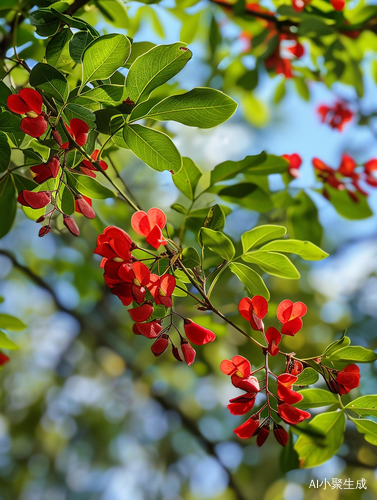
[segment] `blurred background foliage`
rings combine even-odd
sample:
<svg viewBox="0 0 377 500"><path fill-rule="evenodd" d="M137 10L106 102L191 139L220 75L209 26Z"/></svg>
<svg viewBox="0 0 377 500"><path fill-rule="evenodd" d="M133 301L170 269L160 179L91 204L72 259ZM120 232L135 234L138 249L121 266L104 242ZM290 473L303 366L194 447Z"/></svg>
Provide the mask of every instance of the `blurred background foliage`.
<svg viewBox="0 0 377 500"><path fill-rule="evenodd" d="M261 353L245 343L243 337L210 315L196 311L190 298L178 299L177 310L216 332L217 341L198 350L196 362L190 367L176 362L168 353L155 360L147 340L134 335L126 310L104 285L98 258L92 255L97 236L105 225L118 225L137 238L130 228L131 209L119 199L93 202L98 217L93 221L78 217L82 236L76 239L59 228L40 240L34 223L18 210L16 224L0 244L1 312L17 315L28 327L9 335L19 346L1 373L0 458L0 500L290 500L331 499L373 500L377 495L377 450L351 427L346 429L346 439L337 456L318 468L288 470L280 445L272 439L260 450L253 441L235 440L233 430L242 420L227 413L226 404L236 393L219 370L220 361L240 353L259 366ZM344 198L354 221L343 218L329 201L314 190L319 188L310 163L314 155L337 167L342 153L351 154L360 164L376 155L375 122L376 35L374 31L377 6L351 1L343 13L333 11L325 0L314 0L303 13L295 13L287 2L263 2L267 9L280 12L279 23L287 19L298 31L307 54L294 64L294 78L268 73L262 60L277 40L266 41L266 24L244 12L245 3L236 1L234 9L227 9L206 0L123 2L116 0L75 1L77 15L103 33L120 32L134 38L134 42L171 43L178 40L188 43L194 55L187 67L162 89L168 96L172 89L212 86L228 93L241 104L233 119L213 130L188 129L178 124L157 125L171 135L182 155L191 157L205 173L202 186L216 164L225 160L237 160L265 149L275 155L298 153L304 159L299 178L293 180L286 175L271 175L262 188L267 209L253 202L253 196L220 199L213 193L203 195L195 208L207 207L217 201L231 208L224 230L237 244L242 233L260 223L286 224L291 236L304 237L319 244L331 254L325 261L312 264L294 259L302 277L299 281L266 276L266 283L271 292L269 319L273 318L278 303L284 299L301 300L309 306L302 331L294 338L284 336L281 350L297 352L302 357L318 354L346 328L352 343L376 349L377 297L376 193L369 192L370 213L358 214L360 205ZM189 205L171 181L170 173L156 173L125 150L110 153L121 177L143 210L157 205L168 213L171 232L182 226L183 215L170 207L174 204ZM224 272L213 295L214 303L237 323L237 303L246 293L236 277ZM19 53L31 66L43 57L48 40L37 35L29 22L20 23L17 41ZM321 123L316 111L318 104L333 104L339 97L349 104L355 116L342 132ZM368 490L309 489L311 480L330 481L333 477L356 481L365 478ZM32 3L2 0L0 32L7 39L16 6L28 9ZM377 376L376 365L361 365L362 380L353 397L375 391ZM12 70L13 82L21 87L29 78L22 68ZM186 234L185 244L195 244L194 219ZM360 29L361 35L352 39L341 32L348 27ZM32 4L43 8L53 2L41 0ZM232 185L249 180L238 176ZM277 372L284 368L275 360Z"/></svg>

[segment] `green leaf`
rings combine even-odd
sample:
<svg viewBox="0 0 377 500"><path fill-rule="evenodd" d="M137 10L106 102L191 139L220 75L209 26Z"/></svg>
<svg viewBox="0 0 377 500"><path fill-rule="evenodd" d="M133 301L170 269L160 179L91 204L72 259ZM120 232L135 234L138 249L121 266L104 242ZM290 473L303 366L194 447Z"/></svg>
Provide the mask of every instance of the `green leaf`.
<svg viewBox="0 0 377 500"><path fill-rule="evenodd" d="M184 94L170 96L164 99L157 104L147 113L146 118L150 118L156 120L173 120L184 124L190 126L202 128L210 128L216 126L230 118L234 113L237 108L237 103L225 94L217 90L208 88L196 88Z"/></svg>
<svg viewBox="0 0 377 500"><path fill-rule="evenodd" d="M9 167L11 155L11 150L10 146L8 142L8 139L6 134L2 132L0 132L0 172L4 172Z"/></svg>
<svg viewBox="0 0 377 500"><path fill-rule="evenodd" d="M7 100L8 98L12 93L8 86L2 81L0 81L0 106L6 106L7 104Z"/></svg>
<svg viewBox="0 0 377 500"><path fill-rule="evenodd" d="M290 427L289 429L289 437L287 445L283 447L280 457L280 463L281 469L283 473L289 472L290 470L299 469L299 458L297 453L294 447L294 442L292 432Z"/></svg>
<svg viewBox="0 0 377 500"><path fill-rule="evenodd" d="M239 279L245 286L251 295L260 295L269 300L270 294L263 280L259 274L255 271L244 264L232 262L229 267L230 269Z"/></svg>
<svg viewBox="0 0 377 500"><path fill-rule="evenodd" d="M235 177L240 173L252 168L260 165L266 160L267 156L265 152L263 152L258 155L251 156L247 156L244 160L236 162L232 161L226 161L216 166L211 173L211 179L210 183L211 185L227 180L231 179Z"/></svg>
<svg viewBox="0 0 377 500"><path fill-rule="evenodd" d="M92 111L86 107L73 103L68 103L64 109L64 114L69 122L72 118L78 118L84 121L92 128L94 127L94 123L96 118L96 116L93 111Z"/></svg>
<svg viewBox="0 0 377 500"><path fill-rule="evenodd" d="M265 190L254 183L244 182L228 186L217 185L210 187L207 191L216 193L224 200L230 203L233 203L250 210L258 211L263 213L273 209L274 206L269 195Z"/></svg>
<svg viewBox="0 0 377 500"><path fill-rule="evenodd" d="M294 199L294 205L288 208L287 214L290 225L289 233L293 237L302 240L309 240L317 245L321 245L323 230L318 218L318 211L316 206L309 196L303 191Z"/></svg>
<svg viewBox="0 0 377 500"><path fill-rule="evenodd" d="M108 103L119 103L126 99L127 95L126 88L122 85L101 85L82 93L81 95L99 102Z"/></svg>
<svg viewBox="0 0 377 500"><path fill-rule="evenodd" d="M340 361L356 363L369 363L373 362L377 360L377 354L373 351L360 346L347 346L330 353L326 355L326 359L333 361Z"/></svg>
<svg viewBox="0 0 377 500"><path fill-rule="evenodd" d="M21 118L7 111L2 111L0 114L0 131L4 132L8 135L15 146L20 146L25 136L25 135L20 128Z"/></svg>
<svg viewBox="0 0 377 500"><path fill-rule="evenodd" d="M125 63L129 56L131 51L131 45L130 41L125 35L117 34L109 34L98 37L89 44L82 55L83 67L82 87L88 82L95 80L101 80L109 78L117 71L117 69Z"/></svg>
<svg viewBox="0 0 377 500"><path fill-rule="evenodd" d="M242 258L244 261L256 264L263 270L269 274L284 278L293 279L300 279L300 274L296 268L286 256L275 252L270 252L254 251L243 255Z"/></svg>
<svg viewBox="0 0 377 500"><path fill-rule="evenodd" d="M89 24L84 21L80 20L79 18L73 17L58 11L57 8L51 8L51 12L53 12L57 18L58 18L62 21L67 25L73 28L81 30L87 30L89 29L94 35L97 34L96 30L89 25ZM53 5L56 6L56 4Z"/></svg>
<svg viewBox="0 0 377 500"><path fill-rule="evenodd" d="M86 48L94 39L93 35L88 31L80 31L75 33L71 39L69 43L69 49L70 55L74 62L78 63L82 63L82 56Z"/></svg>
<svg viewBox="0 0 377 500"><path fill-rule="evenodd" d="M132 43L131 50L131 54L124 67L129 68L133 63L136 59L138 57L144 54L157 45L153 44L155 43L145 41L147 42L136 42Z"/></svg>
<svg viewBox="0 0 377 500"><path fill-rule="evenodd" d="M359 433L364 434L364 437L366 441L374 445L377 445L377 423L373 421L366 419L356 419L350 418L354 422Z"/></svg>
<svg viewBox="0 0 377 500"><path fill-rule="evenodd" d="M58 30L60 25L60 21L50 9L39 9L29 14L29 20L30 24L36 28L36 32L39 36L44 37L48 37L54 35Z"/></svg>
<svg viewBox="0 0 377 500"><path fill-rule="evenodd" d="M219 231L215 231L211 229L204 228L202 227L200 231L200 239L204 247L208 247L210 250L219 255L225 260L230 261L232 260L235 254L235 249L230 239L223 233Z"/></svg>
<svg viewBox="0 0 377 500"><path fill-rule="evenodd" d="M57 197L57 203L58 207L63 213L67 215L71 215L75 210L75 202L74 197L71 191L65 186L63 186L60 190Z"/></svg>
<svg viewBox="0 0 377 500"><path fill-rule="evenodd" d="M304 386L311 385L317 382L319 378L318 372L313 369L314 368L307 367L299 374L297 380L294 384L296 386Z"/></svg>
<svg viewBox="0 0 377 500"><path fill-rule="evenodd" d="M201 171L190 158L184 157L182 159L182 167L178 173L173 176L173 181L175 185L185 196L191 200L194 200L195 196L195 192L198 182L202 175Z"/></svg>
<svg viewBox="0 0 377 500"><path fill-rule="evenodd" d="M13 342L12 342L4 332L0 331L0 348L8 349L11 350L15 350L20 348Z"/></svg>
<svg viewBox="0 0 377 500"><path fill-rule="evenodd" d="M306 83L304 78L294 77L293 79L296 89L298 93L304 100L309 101L310 99L310 92L307 84Z"/></svg>
<svg viewBox="0 0 377 500"><path fill-rule="evenodd" d="M123 136L125 141L134 154L149 166L155 170L160 171L168 170L175 174L181 169L182 163L182 159L180 154L171 139L166 134L138 124L125 126L123 132Z"/></svg>
<svg viewBox="0 0 377 500"><path fill-rule="evenodd" d="M353 411L363 416L377 416L377 395L366 395L368 396L363 396L347 404L345 408Z"/></svg>
<svg viewBox="0 0 377 500"><path fill-rule="evenodd" d="M304 409L314 408L336 404L339 405L339 401L336 395L326 390L320 389L306 389L298 392L304 396L303 400L296 404L295 405L297 408Z"/></svg>
<svg viewBox="0 0 377 500"><path fill-rule="evenodd" d="M183 249L182 254L182 262L185 267L189 269L191 269L195 267L200 266L200 259L199 255L197 251L194 247L187 247Z"/></svg>
<svg viewBox="0 0 377 500"><path fill-rule="evenodd" d="M116 196L114 192L109 189L101 184L95 179L91 177L84 175L76 174L72 174L67 172L67 176L69 184L73 187L80 193L91 198L100 199L104 199Z"/></svg>
<svg viewBox="0 0 377 500"><path fill-rule="evenodd" d="M30 74L30 85L46 93L60 102L66 102L69 92L68 82L62 73L49 64L42 63L38 63L32 70Z"/></svg>
<svg viewBox="0 0 377 500"><path fill-rule="evenodd" d="M11 175L5 175L0 181L0 214L2 214L0 218L0 238L6 235L9 231L12 225L16 215L17 205L16 197L16 193L14 185L12 181Z"/></svg>
<svg viewBox="0 0 377 500"><path fill-rule="evenodd" d="M346 190L340 191L330 186L326 186L329 195L329 199L330 203L334 206L335 210L342 216L348 219L353 220L365 219L373 215L373 213L368 204L367 197L357 192L355 194L359 201L357 202L353 201L349 196Z"/></svg>
<svg viewBox="0 0 377 500"><path fill-rule="evenodd" d="M11 315L3 313L0 313L0 328L4 328L4 329L17 331L22 330L26 328L26 326L22 321L15 317Z"/></svg>
<svg viewBox="0 0 377 500"><path fill-rule="evenodd" d="M211 207L203 224L203 227L211 229L215 231L222 231L225 225L225 215L223 209L218 205L216 204Z"/></svg>
<svg viewBox="0 0 377 500"><path fill-rule="evenodd" d="M14 181L18 193L23 190L25 189L30 191L35 189L38 185L37 183L30 179L18 174L12 172L12 177Z"/></svg>
<svg viewBox="0 0 377 500"><path fill-rule="evenodd" d="M333 456L338 450L343 442L345 426L345 417L341 410L336 412L329 412L320 414L314 417L308 427L313 430L325 433L325 439L319 440L306 435L300 435L294 447L299 456L300 462L300 467L309 468L317 466L325 462Z"/></svg>
<svg viewBox="0 0 377 500"><path fill-rule="evenodd" d="M241 238L243 250L244 254L252 247L260 245L265 242L273 239L280 238L285 235L287 231L285 227L281 226L273 225L263 225L252 229L242 234Z"/></svg>
<svg viewBox="0 0 377 500"><path fill-rule="evenodd" d="M176 278L176 285L184 289L182 290L180 289L176 287L172 295L174 296L183 297L187 296L187 293L184 291L183 290L187 290L187 288L184 282L183 283L180 279Z"/></svg>
<svg viewBox="0 0 377 500"><path fill-rule="evenodd" d="M349 337L345 336L342 337L342 338L338 340L333 342L327 346L322 355L322 356L329 355L342 348L349 346L350 342L351 342Z"/></svg>
<svg viewBox="0 0 377 500"><path fill-rule="evenodd" d="M126 87L129 98L136 103L142 98L147 99L152 91L166 82L181 70L192 56L191 51L186 48L186 44L181 42L177 42L170 45L158 45L137 58L130 68L126 81Z"/></svg>
<svg viewBox="0 0 377 500"><path fill-rule="evenodd" d="M310 260L314 261L321 260L327 257L328 254L318 247L312 243L308 241L303 241L291 239L275 241L268 243L259 250L267 251L284 252L296 254L303 258L305 260Z"/></svg>
<svg viewBox="0 0 377 500"><path fill-rule="evenodd" d="M64 29L56 34L49 42L46 48L46 53L45 57L48 63L55 68L59 68L63 67L72 62L72 59L69 50L69 42L73 35L70 29Z"/></svg>

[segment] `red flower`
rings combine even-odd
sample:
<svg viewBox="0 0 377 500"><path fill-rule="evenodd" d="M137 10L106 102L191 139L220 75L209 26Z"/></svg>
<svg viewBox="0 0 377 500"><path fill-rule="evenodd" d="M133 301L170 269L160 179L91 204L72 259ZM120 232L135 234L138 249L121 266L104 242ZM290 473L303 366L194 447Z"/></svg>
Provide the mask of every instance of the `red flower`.
<svg viewBox="0 0 377 500"><path fill-rule="evenodd" d="M312 416L308 412L301 410L286 403L281 403L283 404L278 404L278 414L286 423L294 425L299 423L306 419L310 418Z"/></svg>
<svg viewBox="0 0 377 500"><path fill-rule="evenodd" d="M315 169L319 171L318 177L324 182L326 182L336 189L340 191L345 189L345 184L337 179L335 175L335 170L327 165L321 160L317 158L313 158L312 162Z"/></svg>
<svg viewBox="0 0 377 500"><path fill-rule="evenodd" d="M311 0L292 0L292 5L293 9L297 12L301 12L305 7L311 3Z"/></svg>
<svg viewBox="0 0 377 500"><path fill-rule="evenodd" d="M356 175L354 171L357 166L357 165L354 159L348 155L344 154L343 153L340 165L338 169L338 172L342 174L343 176L348 177L352 177L356 176L358 179L359 175L357 173Z"/></svg>
<svg viewBox="0 0 377 500"><path fill-rule="evenodd" d="M20 204L24 206L29 207L33 209L39 209L44 207L48 205L51 201L51 194L45 191L37 192L26 190L22 190L19 194L17 199Z"/></svg>
<svg viewBox="0 0 377 500"><path fill-rule="evenodd" d="M290 359L290 360L287 361L287 364L286 373L288 373L291 375L295 376L300 374L303 370L303 364L299 361Z"/></svg>
<svg viewBox="0 0 377 500"><path fill-rule="evenodd" d="M125 263L130 262L131 258L131 251L135 246L128 234L120 228L113 226L105 228L104 232L97 237L97 247L93 252L104 257L100 266L104 268L106 277L113 281L112 285L121 282L118 275L118 268ZM108 284L112 284L109 281Z"/></svg>
<svg viewBox="0 0 377 500"><path fill-rule="evenodd" d="M254 415L251 417L246 421L234 430L234 434L235 432L239 438L243 439L247 439L252 437L256 432L259 427L260 419L259 415Z"/></svg>
<svg viewBox="0 0 377 500"><path fill-rule="evenodd" d="M153 309L152 305L146 303L138 307L129 309L128 312L130 314L131 318L134 322L141 323L147 321L153 313Z"/></svg>
<svg viewBox="0 0 377 500"><path fill-rule="evenodd" d="M3 366L10 361L10 358L6 355L4 353L0 352L0 366Z"/></svg>
<svg viewBox="0 0 377 500"><path fill-rule="evenodd" d="M288 172L291 176L296 178L299 177L299 169L302 163L302 159L301 158L298 154L295 153L290 155L286 154L282 155L282 157L286 159L289 163L288 170Z"/></svg>
<svg viewBox="0 0 377 500"><path fill-rule="evenodd" d="M277 389L277 393L279 400L285 403L289 404L293 404L297 403L303 399L303 395L296 392L291 389L292 385L297 381L297 377L286 373L282 373L284 374L279 375L277 379L278 386Z"/></svg>
<svg viewBox="0 0 377 500"><path fill-rule="evenodd" d="M265 60L265 65L267 70L271 69L275 69L276 74L283 74L287 78L292 78L292 68L291 61L286 58L282 58L280 54L280 40L278 45L272 55Z"/></svg>
<svg viewBox="0 0 377 500"><path fill-rule="evenodd" d="M131 225L137 234L144 236L149 244L157 250L161 244L166 246L167 242L162 234L162 230L166 223L166 216L163 211L157 208L151 208L148 212L140 211L134 213L131 219Z"/></svg>
<svg viewBox="0 0 377 500"><path fill-rule="evenodd" d="M216 337L214 333L210 330L205 328L198 324L197 324L190 319L186 318L184 321L184 327L185 333L189 341L197 345L203 345L208 343L214 341Z"/></svg>
<svg viewBox="0 0 377 500"><path fill-rule="evenodd" d="M156 304L161 304L168 308L172 307L173 303L171 297L176 285L176 281L175 277L169 274L166 274L160 277L155 274L150 274L150 283L148 287L149 290L154 299Z"/></svg>
<svg viewBox="0 0 377 500"><path fill-rule="evenodd" d="M65 122L65 126L67 131L72 138L79 146L83 146L86 142L88 137L89 127L85 122L77 118L70 119L70 123L69 127ZM62 149L69 149L69 142L64 143L61 146Z"/></svg>
<svg viewBox="0 0 377 500"><path fill-rule="evenodd" d="M92 202L93 201L89 198L85 196L81 195L75 195L75 211L81 214L90 219L93 219L96 215L94 211L91 206Z"/></svg>
<svg viewBox="0 0 377 500"><path fill-rule="evenodd" d="M296 302L294 305L291 300L286 299L280 303L277 309L277 317L283 325L281 331L282 334L293 336L300 330L303 324L301 318L306 314L307 310L306 305L301 302Z"/></svg>
<svg viewBox="0 0 377 500"><path fill-rule="evenodd" d="M343 10L343 9L345 5L345 0L331 0L331 3L335 10L339 11Z"/></svg>
<svg viewBox="0 0 377 500"><path fill-rule="evenodd" d="M161 333L162 329L161 323L157 320L154 320L149 322L143 323L135 323L133 326L133 332L138 335L142 335L150 339L157 338L160 333Z"/></svg>
<svg viewBox="0 0 377 500"><path fill-rule="evenodd" d="M246 393L230 400L227 407L232 415L243 415L252 409L255 403L256 393Z"/></svg>
<svg viewBox="0 0 377 500"><path fill-rule="evenodd" d="M165 334L162 334L153 344L151 348L152 353L156 356L160 355L165 351L169 344L169 336Z"/></svg>
<svg viewBox="0 0 377 500"><path fill-rule="evenodd" d="M377 169L377 159L372 159L368 161L364 164L365 181L370 185L374 187L377 187L377 179L373 174Z"/></svg>
<svg viewBox="0 0 377 500"><path fill-rule="evenodd" d="M46 164L42 164L31 167L30 170L35 174L34 181L40 184L52 178L56 178L58 174L60 167L60 163L58 158L54 157Z"/></svg>
<svg viewBox="0 0 377 500"><path fill-rule="evenodd" d="M335 378L331 378L328 380L326 380L328 386L331 392L341 395L347 394L351 390L359 386L360 378L360 371L358 365L352 364L347 366L341 371L337 371Z"/></svg>
<svg viewBox="0 0 377 500"><path fill-rule="evenodd" d="M287 49L296 57L299 58L303 56L305 52L304 46L296 40L295 44Z"/></svg>
<svg viewBox="0 0 377 500"><path fill-rule="evenodd" d="M275 356L279 353L279 349L278 344L279 344L281 339L281 335L279 331L275 328L273 327L269 327L266 332L266 337L268 344L268 351L271 356Z"/></svg>
<svg viewBox="0 0 377 500"><path fill-rule="evenodd" d="M83 166L80 165L80 171L85 175L87 175L94 178L96 177L96 173L92 172L98 170L93 164L90 160L84 160L82 162ZM103 170L107 170L108 166L106 162L102 160L97 161L102 169ZM95 149L91 155L91 157L95 162L98 158L99 150Z"/></svg>
<svg viewBox="0 0 377 500"><path fill-rule="evenodd" d="M321 117L322 123L326 123L333 128L335 128L341 131L346 123L350 121L353 117L353 112L347 107L345 103L336 102L333 107L322 105L317 108L317 111Z"/></svg>
<svg viewBox="0 0 377 500"><path fill-rule="evenodd" d="M181 338L181 347L182 353L187 364L189 366L194 362L196 354L196 352L189 342L188 343L186 339Z"/></svg>
<svg viewBox="0 0 377 500"><path fill-rule="evenodd" d="M64 214L63 215L63 223L71 233L72 234L75 236L79 236L80 232L78 227L76 223L73 218Z"/></svg>
<svg viewBox="0 0 377 500"><path fill-rule="evenodd" d="M17 114L26 115L21 121L20 127L23 132L35 138L39 137L45 133L47 129L47 123L44 117L44 113L42 109L43 100L41 95L34 89L24 88L26 89L21 89L18 95L14 94L10 95L7 100L7 105L10 110Z"/></svg>
<svg viewBox="0 0 377 500"><path fill-rule="evenodd" d="M289 439L289 435L284 429L281 425L277 424L274 421L274 429L273 431L276 439L282 446L286 446L287 443Z"/></svg>
<svg viewBox="0 0 377 500"><path fill-rule="evenodd" d="M132 264L123 263L118 269L118 276L121 281L121 283L115 285L111 291L114 295L117 295L125 306L129 305L133 300L140 305L144 300L146 291L145 287L150 283L150 271L146 265L138 261Z"/></svg>
<svg viewBox="0 0 377 500"><path fill-rule="evenodd" d="M252 328L255 330L264 331L264 325L262 320L266 315L268 311L268 303L266 299L261 296L255 296L251 299L247 297L240 300L238 308L240 313L242 317L250 322Z"/></svg>
<svg viewBox="0 0 377 500"><path fill-rule="evenodd" d="M251 367L250 363L247 359L242 356L235 356L230 360L223 360L221 363L220 368L223 373L231 376L231 380L234 386L246 391L249 393L255 393L259 392L260 388L258 379L254 376L251 375Z"/></svg>

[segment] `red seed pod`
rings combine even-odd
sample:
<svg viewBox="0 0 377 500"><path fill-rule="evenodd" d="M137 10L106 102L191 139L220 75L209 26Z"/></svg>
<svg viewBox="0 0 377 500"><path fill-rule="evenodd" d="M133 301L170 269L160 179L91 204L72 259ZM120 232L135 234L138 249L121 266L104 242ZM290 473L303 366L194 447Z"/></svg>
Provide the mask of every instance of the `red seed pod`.
<svg viewBox="0 0 377 500"><path fill-rule="evenodd" d="M188 343L186 339L181 339L181 347L182 353L188 366L189 366L194 362L196 354L196 352L189 342Z"/></svg>
<svg viewBox="0 0 377 500"><path fill-rule="evenodd" d="M83 214L86 218L93 219L96 215L94 211L87 201L80 195L75 195L75 208L76 212Z"/></svg>
<svg viewBox="0 0 377 500"><path fill-rule="evenodd" d="M62 139L60 133L55 129L52 130L52 135L55 140L58 144L60 147L62 144Z"/></svg>
<svg viewBox="0 0 377 500"><path fill-rule="evenodd" d="M188 340L196 345L203 345L210 342L214 341L216 337L213 332L195 323L190 319L186 318L188 319L184 319L184 329Z"/></svg>
<svg viewBox="0 0 377 500"><path fill-rule="evenodd" d="M156 356L160 355L165 351L169 344L169 336L166 334L162 334L154 343L151 348L152 353Z"/></svg>
<svg viewBox="0 0 377 500"><path fill-rule="evenodd" d="M24 206L29 207L33 209L38 209L43 208L49 204L51 200L51 194L46 191L37 192L26 190L22 190L19 194L17 199L20 204Z"/></svg>
<svg viewBox="0 0 377 500"><path fill-rule="evenodd" d="M63 215L63 222L64 224L71 233L72 234L75 236L79 236L80 232L78 227L76 223L73 218L64 214Z"/></svg>
<svg viewBox="0 0 377 500"><path fill-rule="evenodd" d="M38 235L39 237L43 237L44 236L50 232L51 228L50 226L44 226L40 228Z"/></svg>

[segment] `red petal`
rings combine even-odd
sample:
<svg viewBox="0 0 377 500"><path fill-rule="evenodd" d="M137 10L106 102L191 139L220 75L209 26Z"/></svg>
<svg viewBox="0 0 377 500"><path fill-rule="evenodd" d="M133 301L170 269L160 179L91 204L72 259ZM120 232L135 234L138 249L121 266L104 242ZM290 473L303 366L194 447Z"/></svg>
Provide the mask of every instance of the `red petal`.
<svg viewBox="0 0 377 500"><path fill-rule="evenodd" d="M237 367L237 371L241 373L244 378L249 377L251 372L251 367L250 363L247 359L242 356L237 355L232 358L232 360L233 364Z"/></svg>
<svg viewBox="0 0 377 500"><path fill-rule="evenodd" d="M26 89L21 89L19 93L20 98L28 105L30 109L40 115L42 111L42 107L43 101L42 97L37 91L33 89L25 88Z"/></svg>
<svg viewBox="0 0 377 500"><path fill-rule="evenodd" d="M276 345L279 344L279 343L281 339L281 335L279 331L275 328L273 327L269 327L266 332L266 337L269 344L274 340Z"/></svg>
<svg viewBox="0 0 377 500"><path fill-rule="evenodd" d="M246 394L240 396L235 398L231 399L227 407L232 415L243 415L248 412L253 408L255 401L255 394L246 393Z"/></svg>
<svg viewBox="0 0 377 500"><path fill-rule="evenodd" d="M161 229L156 224L151 231L147 236L146 240L150 245L156 249L158 249L160 245L166 245L167 243L164 237L163 237Z"/></svg>
<svg viewBox="0 0 377 500"><path fill-rule="evenodd" d="M152 353L156 356L160 355L165 351L169 344L169 339L168 335L164 334L154 342L154 343L151 348Z"/></svg>
<svg viewBox="0 0 377 500"><path fill-rule="evenodd" d="M3 366L10 361L10 358L3 353L0 352L0 366Z"/></svg>
<svg viewBox="0 0 377 500"><path fill-rule="evenodd" d="M19 114L24 114L29 111L30 111L30 107L18 96L20 95L12 94L7 98L7 107L13 112Z"/></svg>
<svg viewBox="0 0 377 500"><path fill-rule="evenodd" d="M246 391L250 393L254 393L259 392L260 388L258 379L257 378L253 376L249 376L248 378L241 378L236 374L235 374L231 376L231 380L234 386L238 388Z"/></svg>
<svg viewBox="0 0 377 500"><path fill-rule="evenodd" d="M131 285L128 283L120 283L113 288L111 289L111 293L117 296L121 300L123 305L127 306L130 305L133 300L133 296L131 292Z"/></svg>
<svg viewBox="0 0 377 500"><path fill-rule="evenodd" d="M251 300L252 305L254 312L258 317L258 318L263 319L266 315L268 311L268 303L266 299L264 297L260 296L254 296Z"/></svg>
<svg viewBox="0 0 377 500"><path fill-rule="evenodd" d="M253 308L251 299L249 297L245 297L240 300L238 307L240 313L242 317L248 321L250 321Z"/></svg>
<svg viewBox="0 0 377 500"><path fill-rule="evenodd" d="M48 126L46 121L43 116L39 116L35 118L24 117L21 121L20 127L23 132L28 135L32 137L37 138L43 135L46 131Z"/></svg>
<svg viewBox="0 0 377 500"><path fill-rule="evenodd" d="M265 424L260 430L257 437L257 443L258 447L262 446L268 437L270 431L269 424Z"/></svg>
<svg viewBox="0 0 377 500"><path fill-rule="evenodd" d="M296 318L297 317L301 318L305 315L307 311L307 307L304 303L300 302L297 302L293 304L292 312L292 316Z"/></svg>
<svg viewBox="0 0 377 500"><path fill-rule="evenodd" d="M151 208L147 213L147 217L149 222L150 228L154 228L155 224L156 225L162 230L166 223L166 216L163 211L157 208Z"/></svg>
<svg viewBox="0 0 377 500"><path fill-rule="evenodd" d="M79 236L80 232L78 227L76 223L72 217L66 216L63 215L63 223L71 233L72 234L75 236Z"/></svg>
<svg viewBox="0 0 377 500"><path fill-rule="evenodd" d="M296 392L281 384L278 384L277 393L279 399L288 404L293 404L297 403L303 399L303 395Z"/></svg>
<svg viewBox="0 0 377 500"><path fill-rule="evenodd" d="M135 323L136 331L137 329L138 333L148 338L152 339L158 337L162 330L162 327L160 323L156 320L146 323Z"/></svg>
<svg viewBox="0 0 377 500"><path fill-rule="evenodd" d="M132 283L131 286L131 291L133 298L136 303L141 304L145 299L145 295L146 291L144 287L141 287Z"/></svg>
<svg viewBox="0 0 377 500"><path fill-rule="evenodd" d="M134 263L133 262L132 266L136 279L139 281L142 286L145 286L149 284L150 280L150 275L151 275L150 271L146 265L143 263L138 261Z"/></svg>
<svg viewBox="0 0 377 500"><path fill-rule="evenodd" d="M281 302L278 306L277 311L277 317L279 321L283 323L287 322L290 318L292 313L293 306L293 302L287 299Z"/></svg>
<svg viewBox="0 0 377 500"><path fill-rule="evenodd" d="M365 173L369 174L377 170L377 159L371 159L364 164L364 169Z"/></svg>
<svg viewBox="0 0 377 500"><path fill-rule="evenodd" d="M286 443L287 445L289 439L289 435L282 426L275 424L276 427L275 427L273 431L276 439L282 446L286 446Z"/></svg>
<svg viewBox="0 0 377 500"><path fill-rule="evenodd" d="M345 0L331 0L331 3L335 10L339 11L343 10L343 9L345 5Z"/></svg>
<svg viewBox="0 0 377 500"><path fill-rule="evenodd" d="M188 340L196 345L203 345L210 342L214 341L216 337L214 333L210 330L203 327L195 323L189 319L184 319L184 329Z"/></svg>
<svg viewBox="0 0 377 500"><path fill-rule="evenodd" d="M357 166L357 165L354 159L348 155L344 154L342 157L340 165L338 169L338 170L342 175L350 177L354 172L354 171Z"/></svg>
<svg viewBox="0 0 377 500"><path fill-rule="evenodd" d="M280 416L285 422L293 425L302 422L303 420L311 417L310 413L307 412L294 407L286 403L278 405L278 412Z"/></svg>
<svg viewBox="0 0 377 500"><path fill-rule="evenodd" d="M151 229L149 223L147 215L144 211L139 211L135 213L134 213L131 218L131 225L135 232L140 235L144 236L148 235Z"/></svg>
<svg viewBox="0 0 377 500"><path fill-rule="evenodd" d="M138 307L129 309L128 312L130 315L132 320L139 323L145 321L149 319L153 312L153 307L149 304L144 304Z"/></svg>
<svg viewBox="0 0 377 500"><path fill-rule="evenodd" d="M189 366L194 362L196 354L196 352L192 346L184 339L182 339L181 342L181 347L182 353L188 366Z"/></svg>
<svg viewBox="0 0 377 500"><path fill-rule="evenodd" d="M220 370L226 375L232 375L238 371L237 367L236 367L232 361L228 360L223 360L220 365Z"/></svg>
<svg viewBox="0 0 377 500"><path fill-rule="evenodd" d="M280 375L279 375L277 379L278 383L279 384L286 387L290 387L297 381L298 377L288 373L284 373Z"/></svg>
<svg viewBox="0 0 377 500"><path fill-rule="evenodd" d="M35 209L39 209L46 206L50 203L51 199L51 195L47 192L44 191L40 192L35 192L26 190L22 190L19 194L17 199L21 205Z"/></svg>
<svg viewBox="0 0 377 500"><path fill-rule="evenodd" d="M76 211L82 214L86 217L90 219L93 219L96 215L94 211L84 198L80 197L82 198L77 198L75 201L75 207Z"/></svg>
<svg viewBox="0 0 377 500"><path fill-rule="evenodd" d="M294 335L302 328L303 324L301 318L295 318L285 323L284 323L281 329L281 333L285 335L289 335L292 336Z"/></svg>
<svg viewBox="0 0 377 500"><path fill-rule="evenodd" d="M176 285L176 281L175 277L169 274L166 274L161 277L160 282L160 287L165 294L166 296L170 297L174 291Z"/></svg>
<svg viewBox="0 0 377 500"><path fill-rule="evenodd" d="M243 439L247 439L252 437L255 433L259 426L259 416L257 417L252 416L251 418L250 418L245 422L234 430L234 434L235 432L239 438Z"/></svg>
<svg viewBox="0 0 377 500"><path fill-rule="evenodd" d="M73 137L76 137L82 134L87 134L89 130L89 127L87 123L86 124L83 120L76 118L74 118L70 120L70 124L69 129L71 130Z"/></svg>

